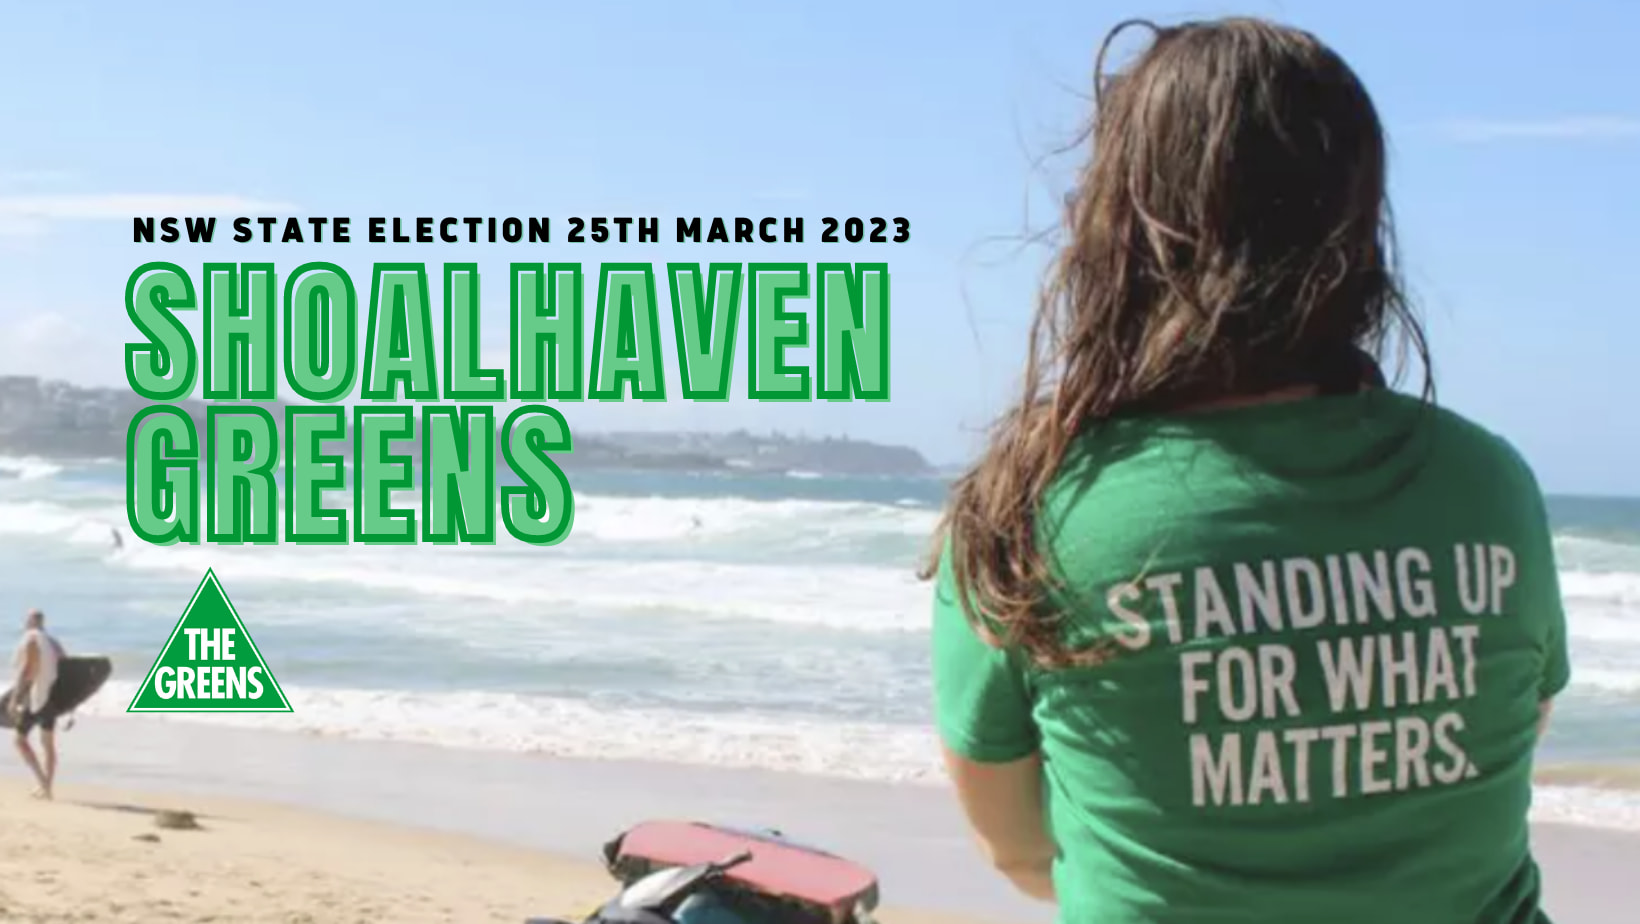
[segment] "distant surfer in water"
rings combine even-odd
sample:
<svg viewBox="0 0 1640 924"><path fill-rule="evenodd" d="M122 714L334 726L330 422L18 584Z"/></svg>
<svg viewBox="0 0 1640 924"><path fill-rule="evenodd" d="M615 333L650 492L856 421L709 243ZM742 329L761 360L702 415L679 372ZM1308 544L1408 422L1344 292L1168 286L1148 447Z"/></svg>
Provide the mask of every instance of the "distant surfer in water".
<svg viewBox="0 0 1640 924"><path fill-rule="evenodd" d="M50 800L57 764L55 733L58 716L49 704L50 693L57 678L58 666L64 655L61 645L45 630L43 611L32 608L26 615L22 635L14 655L13 697L10 706L15 727L15 746L39 784L35 796ZM37 755L27 736L37 727L44 759Z"/></svg>
<svg viewBox="0 0 1640 924"><path fill-rule="evenodd" d="M123 539L118 528L114 527L110 527L110 533L114 551L118 552L123 549Z"/></svg>

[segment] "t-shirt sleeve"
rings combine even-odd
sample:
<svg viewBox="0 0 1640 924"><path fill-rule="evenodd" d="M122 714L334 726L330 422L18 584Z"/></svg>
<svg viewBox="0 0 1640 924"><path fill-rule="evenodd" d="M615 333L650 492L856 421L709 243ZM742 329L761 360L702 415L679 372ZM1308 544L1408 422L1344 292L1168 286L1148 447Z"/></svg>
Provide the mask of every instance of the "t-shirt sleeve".
<svg viewBox="0 0 1640 924"><path fill-rule="evenodd" d="M1571 669L1565 610L1558 579L1558 570L1549 524L1542 499L1538 496L1536 503L1539 513L1542 552L1539 561L1544 572L1541 582L1543 592L1536 605L1544 625L1544 670L1539 692L1540 700L1548 700L1557 695L1570 684Z"/></svg>
<svg viewBox="0 0 1640 924"><path fill-rule="evenodd" d="M1001 763L1026 758L1037 750L1038 738L1022 668L1008 652L988 645L969 622L952 573L949 544L942 555L934 593L932 635L932 666L936 721L941 738L948 748L967 759L983 763Z"/></svg>
<svg viewBox="0 0 1640 924"><path fill-rule="evenodd" d="M1552 529L1541 489L1527 462L1510 448L1523 476L1521 489L1526 495L1526 532L1522 544L1527 555L1520 565L1521 575L1530 575L1531 595L1522 614L1538 623L1543 666L1539 684L1539 700L1548 700L1562 692L1571 682L1571 669L1565 610L1558 578L1558 565L1553 545Z"/></svg>

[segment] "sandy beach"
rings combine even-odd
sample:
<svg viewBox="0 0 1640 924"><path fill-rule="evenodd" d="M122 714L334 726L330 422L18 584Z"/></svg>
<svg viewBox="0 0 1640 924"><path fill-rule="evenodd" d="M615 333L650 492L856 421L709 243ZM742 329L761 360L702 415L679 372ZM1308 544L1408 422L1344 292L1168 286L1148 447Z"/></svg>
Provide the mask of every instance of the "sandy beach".
<svg viewBox="0 0 1640 924"><path fill-rule="evenodd" d="M767 818L757 806L778 795L780 775L774 792L730 773L703 789L699 770L676 768L687 778L681 790L662 782L670 768L476 756L445 749L271 735L139 720L83 721L63 737L65 766L55 802L36 801L14 761L0 761L0 920L37 922L148 921L359 922L521 922L530 915L561 915L576 921L613 892L614 882L594 860L599 843L631 822L649 817L692 817L680 805L692 801L707 818ZM962 924L1013 919L948 910L920 911L887 897L880 916L888 924ZM823 814L840 796L817 780L812 804L784 814L784 819ZM197 831L160 827L159 813L185 811L199 820Z"/></svg>
<svg viewBox="0 0 1640 924"><path fill-rule="evenodd" d="M87 721L65 736L65 772L55 803L28 799L26 782L9 763L0 774L0 920L34 922L513 922L548 913L577 919L612 891L612 882L592 858L604 838L643 817L694 817L749 824L771 823L873 866L881 873L888 924L1046 921L1050 910L1012 895L979 863L944 792L931 787L856 783L787 774L473 754L452 749L268 734L135 719ZM1623 882L1640 864L1640 833L1545 823L1534 830L1556 924L1622 924L1634 921ZM181 810L198 818L198 831L161 828L155 813Z"/></svg>
<svg viewBox="0 0 1640 924"><path fill-rule="evenodd" d="M7 871L0 889L0 919L32 922L241 921L256 922L521 922L529 913L579 911L608 890L601 872L592 865L454 835L429 833L245 802L160 796L84 786L67 786L54 804L28 798L21 784L9 783L0 792L0 863ZM156 810L185 807L198 815L199 830L168 830L156 826Z"/></svg>
<svg viewBox="0 0 1640 924"><path fill-rule="evenodd" d="M233 921L303 924L307 922L517 924L530 915L559 914L575 920L611 893L609 876L593 864L469 837L354 820L245 801L157 795L86 786L69 786L53 804L29 798L20 784L0 787L0 867L6 870L0 889L0 920L32 922L200 922ZM928 924L969 919L886 909L882 918L890 924ZM173 830L156 824L161 813L185 807L198 821L196 830Z"/></svg>

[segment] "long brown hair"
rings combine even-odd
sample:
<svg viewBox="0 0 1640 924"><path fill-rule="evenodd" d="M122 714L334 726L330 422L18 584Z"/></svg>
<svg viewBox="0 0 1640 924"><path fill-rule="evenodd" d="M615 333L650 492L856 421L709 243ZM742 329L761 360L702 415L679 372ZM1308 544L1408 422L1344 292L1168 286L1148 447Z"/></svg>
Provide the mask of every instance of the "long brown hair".
<svg viewBox="0 0 1640 924"><path fill-rule="evenodd" d="M1066 663L1054 616L1046 608L1053 577L1038 546L1037 510L1072 440L1097 422L1125 414L1162 413L1217 399L1257 395L1322 380L1365 354L1378 359L1393 335L1421 361L1426 398L1431 394L1427 342L1397 277L1386 184L1386 146L1375 106L1357 76L1337 54L1307 32L1255 19L1233 18L1163 27L1135 19L1113 28L1098 52L1094 115L1084 135L1093 148L1063 213L1064 245L1049 268L1032 328L1021 397L996 424L981 458L954 486L924 578L932 577L948 539L955 584L975 625L992 644L1018 647L1039 664ZM1155 40L1124 71L1105 78L1104 59L1116 36L1133 24L1150 28Z"/></svg>

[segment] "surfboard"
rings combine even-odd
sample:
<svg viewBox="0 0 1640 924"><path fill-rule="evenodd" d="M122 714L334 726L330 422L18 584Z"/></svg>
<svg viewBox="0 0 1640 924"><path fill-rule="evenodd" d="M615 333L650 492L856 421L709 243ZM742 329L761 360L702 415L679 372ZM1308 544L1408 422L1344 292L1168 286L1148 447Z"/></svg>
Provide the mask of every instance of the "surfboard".
<svg viewBox="0 0 1640 924"><path fill-rule="evenodd" d="M110 677L112 670L111 659L101 656L66 656L59 663L57 676L48 699L48 707L60 715L71 713L97 693ZM11 706L14 691L7 689L0 697L0 728L12 728L14 724Z"/></svg>
<svg viewBox="0 0 1640 924"><path fill-rule="evenodd" d="M727 879L739 887L782 902L827 912L819 915L790 913L776 916L780 920L809 920L852 921L856 909L873 910L878 902L878 879L871 870L828 852L795 841L773 830L751 830L697 822L649 821L626 830L604 846L605 867L627 887L654 870L722 860L744 850L752 854L750 861L728 871Z"/></svg>

